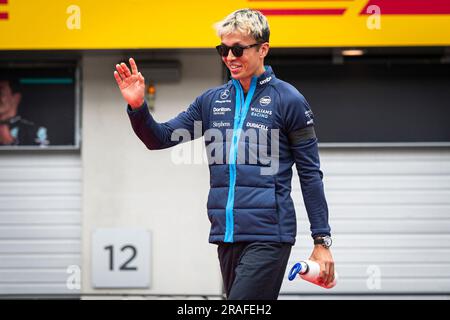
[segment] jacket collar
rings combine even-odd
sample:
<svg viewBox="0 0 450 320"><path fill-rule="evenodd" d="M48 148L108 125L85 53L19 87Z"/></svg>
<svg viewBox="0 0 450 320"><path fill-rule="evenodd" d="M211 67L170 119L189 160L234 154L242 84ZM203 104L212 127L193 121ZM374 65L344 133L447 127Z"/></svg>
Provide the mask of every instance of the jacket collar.
<svg viewBox="0 0 450 320"><path fill-rule="evenodd" d="M262 74L257 78L257 82L256 89L262 88L269 84L271 82L276 78L275 74L272 69L271 66L267 65L265 67L265 72ZM230 85L234 84L233 83L232 78L229 82Z"/></svg>
<svg viewBox="0 0 450 320"><path fill-rule="evenodd" d="M257 88L260 88L265 86L275 79L275 75L271 67L271 66L266 65L268 66L265 66L265 72L258 77L257 82Z"/></svg>

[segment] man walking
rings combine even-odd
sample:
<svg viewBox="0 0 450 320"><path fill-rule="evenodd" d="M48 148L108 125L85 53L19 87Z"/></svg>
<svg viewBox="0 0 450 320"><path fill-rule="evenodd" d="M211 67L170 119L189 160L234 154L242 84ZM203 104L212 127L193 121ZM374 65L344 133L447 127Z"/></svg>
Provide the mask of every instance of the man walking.
<svg viewBox="0 0 450 320"><path fill-rule="evenodd" d="M127 110L134 132L150 150L172 147L180 142L178 131L185 130L193 137L196 124L200 123L209 154L210 186L207 208L211 227L209 241L218 245L218 253L227 299L277 299L285 272L292 245L295 241L297 223L291 194L292 166L296 165L300 178L302 192L311 227L313 249L310 259L319 263L321 268L320 278L324 284L332 283L334 276L334 262L330 251L331 241L331 231L328 221L328 209L324 193L313 115L305 98L291 85L278 79L270 66L264 66L264 59L268 53L270 30L266 19L259 11L244 9L232 13L215 26L222 43L216 48L232 77L231 81L221 86L208 90L197 98L187 110L165 123L157 123L150 114L144 99L145 82L134 60L130 59L131 72L125 63L116 65L115 78L124 98L128 102ZM258 139L251 141L249 132L254 132ZM270 150L266 154L260 152L263 147Z"/></svg>

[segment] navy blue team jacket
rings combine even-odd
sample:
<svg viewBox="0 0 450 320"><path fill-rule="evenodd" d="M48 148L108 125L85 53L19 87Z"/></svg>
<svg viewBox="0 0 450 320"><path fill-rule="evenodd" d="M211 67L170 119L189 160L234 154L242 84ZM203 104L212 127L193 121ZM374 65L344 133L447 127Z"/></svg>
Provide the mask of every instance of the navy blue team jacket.
<svg viewBox="0 0 450 320"><path fill-rule="evenodd" d="M277 79L270 66L266 66L266 71L258 77L253 77L249 91L245 94L239 82L234 79L221 86L208 90L196 99L187 110L165 123L157 123L149 112L145 102L140 108L133 110L127 105L127 110L134 132L150 150L163 149L204 135L209 162L210 178L210 188L207 205L208 215L211 225L209 241L213 243L224 242L257 241L267 241L295 243L297 225L295 209L291 195L292 166L295 163L299 175L303 197L311 227L311 236L330 235L330 228L328 222L328 208L324 193L316 135L314 129L313 114L305 98L291 85L281 80Z"/></svg>

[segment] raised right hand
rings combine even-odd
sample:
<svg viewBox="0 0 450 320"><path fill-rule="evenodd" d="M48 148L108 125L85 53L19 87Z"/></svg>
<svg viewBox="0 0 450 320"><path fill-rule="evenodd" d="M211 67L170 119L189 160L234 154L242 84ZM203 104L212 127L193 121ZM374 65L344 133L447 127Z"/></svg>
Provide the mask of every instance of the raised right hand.
<svg viewBox="0 0 450 320"><path fill-rule="evenodd" d="M130 58L129 61L131 67L132 73L124 62L116 65L116 71L114 72L114 76L119 87L121 91L123 97L126 101L131 107L133 109L139 108L144 102L145 82L144 78L140 72L138 72L137 66L133 58Z"/></svg>

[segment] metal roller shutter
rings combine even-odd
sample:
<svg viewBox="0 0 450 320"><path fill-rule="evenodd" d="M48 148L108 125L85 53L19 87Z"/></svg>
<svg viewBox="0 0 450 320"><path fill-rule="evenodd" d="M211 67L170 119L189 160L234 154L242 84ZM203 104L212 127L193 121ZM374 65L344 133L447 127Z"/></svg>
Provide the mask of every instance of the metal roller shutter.
<svg viewBox="0 0 450 320"><path fill-rule="evenodd" d="M71 266L81 266L81 161L79 153L61 153L5 152L0 155L0 294L77 294L81 291L75 286L67 286L67 281L72 274L77 278L76 267L67 270ZM71 278L72 282L76 284L76 278Z"/></svg>
<svg viewBox="0 0 450 320"><path fill-rule="evenodd" d="M325 192L327 197L334 243L332 251L340 278L337 286L329 291L300 280L289 282L286 275L282 288L282 294L336 293L357 294L448 294L450 290L450 151L446 149L420 149L414 150L384 149L361 150L353 149L321 150L321 162L324 173ZM292 197L296 205L298 224L298 236L296 246L293 248L287 272L294 263L308 258L312 249L308 220L302 199L298 177L294 177Z"/></svg>

